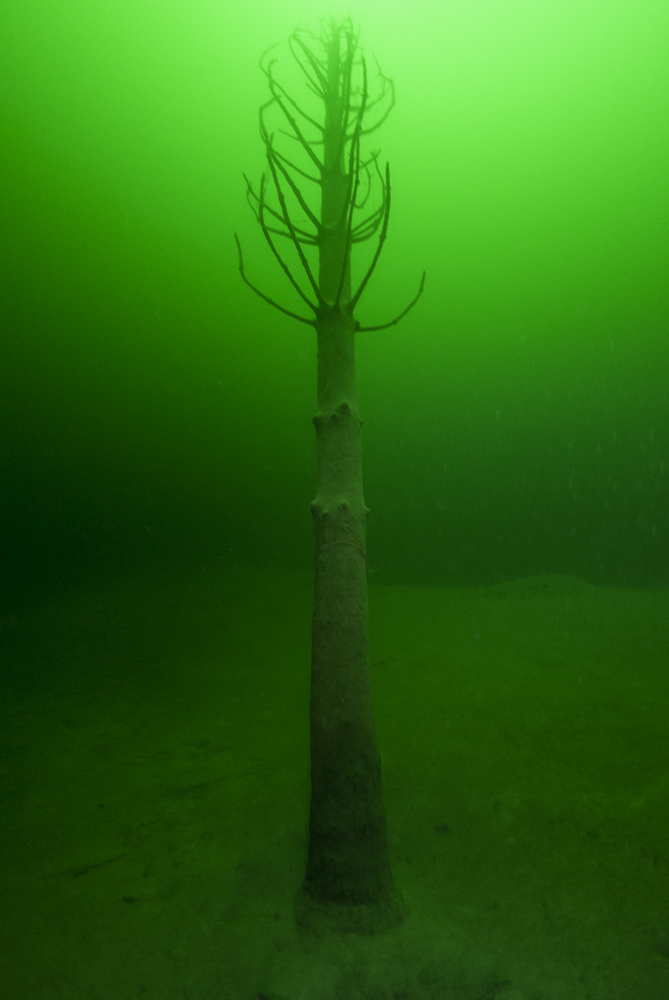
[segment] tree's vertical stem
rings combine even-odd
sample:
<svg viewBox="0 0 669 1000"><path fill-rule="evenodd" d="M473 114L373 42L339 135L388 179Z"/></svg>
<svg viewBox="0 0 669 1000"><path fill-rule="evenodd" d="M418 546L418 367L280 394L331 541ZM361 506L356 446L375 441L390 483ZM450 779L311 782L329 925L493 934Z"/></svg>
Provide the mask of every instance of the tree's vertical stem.
<svg viewBox="0 0 669 1000"><path fill-rule="evenodd" d="M351 295L350 272L350 262L346 259L346 215L348 178L345 171L344 101L340 37L341 31L333 25L326 48L327 56L327 88L325 94L325 123L323 137L323 168L321 178L321 224L323 228L319 244L319 283L321 294L326 302L334 303L339 285L343 266L346 271L341 297L341 303L349 302Z"/></svg>
<svg viewBox="0 0 669 1000"><path fill-rule="evenodd" d="M314 420L317 436L317 494L311 506L315 528L315 578L312 641L310 728L311 764L311 793L308 861L303 889L309 900L324 907L339 929L371 932L398 923L404 913L393 887L387 847L380 763L375 738L370 680L367 569L365 546L366 509L363 493L360 420L355 389L355 322L345 307L351 296L346 246L346 196L348 180L344 167L343 84L340 30L333 30L327 49L327 87L319 278L321 294L326 304L317 314L318 364L317 412ZM333 308L344 265L347 269L339 304Z"/></svg>

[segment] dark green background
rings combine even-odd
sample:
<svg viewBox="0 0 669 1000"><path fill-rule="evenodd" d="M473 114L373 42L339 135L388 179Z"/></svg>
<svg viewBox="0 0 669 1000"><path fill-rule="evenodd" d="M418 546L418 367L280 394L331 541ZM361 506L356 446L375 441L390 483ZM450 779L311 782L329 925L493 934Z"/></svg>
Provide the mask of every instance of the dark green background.
<svg viewBox="0 0 669 1000"><path fill-rule="evenodd" d="M426 268L425 297L399 327L359 336L358 364L369 524L369 561L378 581L476 585L550 570L581 576L594 583L666 586L669 581L669 365L666 339L669 316L669 8L660 3L601 0L374 5L367 0L351 12L362 28L361 42L395 81L399 99L390 119L374 140L393 169L393 214L384 256L357 313L364 325L388 320L408 302ZM202 2L11 0L0 13L2 280L0 495L5 586L10 595L32 595L127 574L239 564L311 568L310 501L315 485L315 345L313 332L266 307L239 279L232 232L240 232L250 277L290 308L296 304L245 203L242 169L257 178L263 165L256 110L266 96L257 57L300 22L317 29L320 10L309 3L219 5ZM284 44L277 70L293 80Z"/></svg>

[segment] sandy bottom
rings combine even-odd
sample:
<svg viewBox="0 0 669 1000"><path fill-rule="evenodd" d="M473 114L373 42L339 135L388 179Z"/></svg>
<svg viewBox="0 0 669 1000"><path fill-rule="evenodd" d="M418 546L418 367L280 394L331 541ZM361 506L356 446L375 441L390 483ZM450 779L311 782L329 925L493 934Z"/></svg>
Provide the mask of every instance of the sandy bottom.
<svg viewBox="0 0 669 1000"><path fill-rule="evenodd" d="M294 927L293 898L304 872L308 810L309 580L291 576L245 574L229 577L171 578L70 597L2 617L2 906L0 988L1 1000L259 1000L657 1000L669 997L669 592L598 589L573 578L546 575L485 590L371 586L374 705L393 868L411 915L399 929L370 939L347 934L305 939Z"/></svg>

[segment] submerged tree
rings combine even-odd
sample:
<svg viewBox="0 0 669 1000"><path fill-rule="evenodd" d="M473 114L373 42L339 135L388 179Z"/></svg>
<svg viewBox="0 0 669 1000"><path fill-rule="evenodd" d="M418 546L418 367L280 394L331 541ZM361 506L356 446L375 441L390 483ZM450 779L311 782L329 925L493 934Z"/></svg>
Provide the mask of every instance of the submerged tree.
<svg viewBox="0 0 669 1000"><path fill-rule="evenodd" d="M393 883L387 848L380 764L375 738L370 682L367 571L365 534L368 511L363 498L360 421L356 399L354 341L356 332L392 327L410 310L423 292L424 272L415 298L393 321L362 328L353 313L375 268L387 234L391 195L389 167L381 172L376 151L364 158L360 142L384 122L394 103L394 84L378 70L379 92L370 98L366 62L358 47L358 36L350 20L324 23L320 38L298 29L290 38L290 48L311 92L323 103L321 120L303 110L274 75L275 59L261 59L271 98L260 108L260 129L270 171L263 174L257 191L246 177L247 196L270 249L295 290L313 314L306 318L280 305L248 280L237 235L240 276L269 305L316 330L318 357L316 432L317 436L317 494L311 505L315 528L315 580L312 637L310 722L311 786L308 859L304 883L295 903L299 923L371 933L402 921L406 909ZM278 150L266 121L270 111L277 111L305 162L302 167ZM351 292L351 253L353 245L379 234L376 249L355 293ZM306 293L277 247L277 236L291 244L309 285ZM315 211L302 189L306 180L320 190L320 204ZM357 220L370 198L374 177L380 190L379 205ZM310 265L311 248L318 252L318 277ZM268 202L269 178L277 201Z"/></svg>

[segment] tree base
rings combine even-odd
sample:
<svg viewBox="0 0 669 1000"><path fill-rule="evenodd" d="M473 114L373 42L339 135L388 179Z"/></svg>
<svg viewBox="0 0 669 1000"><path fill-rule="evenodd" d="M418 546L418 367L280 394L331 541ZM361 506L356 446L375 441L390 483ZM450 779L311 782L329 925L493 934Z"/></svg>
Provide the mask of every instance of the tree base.
<svg viewBox="0 0 669 1000"><path fill-rule="evenodd" d="M319 938L328 934L354 933L366 936L370 936L388 931L400 925L409 915L409 911L398 889L394 888L388 898L379 903L350 905L322 902L314 899L301 887L294 899L294 913L298 928L302 933Z"/></svg>

